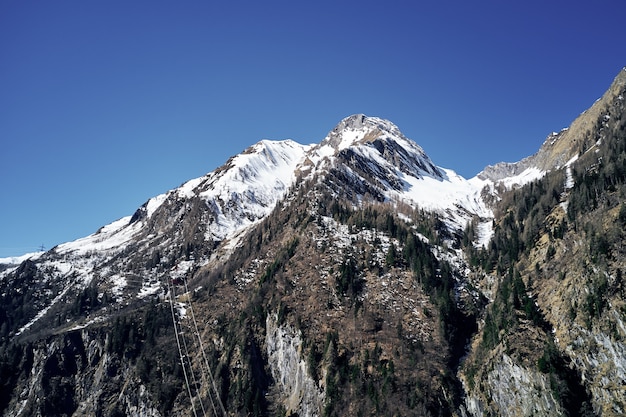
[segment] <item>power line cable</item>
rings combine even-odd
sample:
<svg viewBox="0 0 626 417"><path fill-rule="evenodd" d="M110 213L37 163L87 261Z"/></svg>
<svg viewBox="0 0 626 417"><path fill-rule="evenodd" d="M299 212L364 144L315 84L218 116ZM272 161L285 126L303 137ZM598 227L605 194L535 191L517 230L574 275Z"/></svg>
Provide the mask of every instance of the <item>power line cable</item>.
<svg viewBox="0 0 626 417"><path fill-rule="evenodd" d="M185 362L182 350L178 332L178 328L176 322L176 317L174 309L174 304L173 287L168 280L167 282L168 290L170 300L171 314L172 316L177 345L178 349L186 385L193 413L195 417L198 417L193 401L193 398L186 369Z"/></svg>
<svg viewBox="0 0 626 417"><path fill-rule="evenodd" d="M216 383L212 373L202 341L191 300L191 295L189 291L186 276L183 276L183 282L186 291L188 295L188 301L190 313L200 348L204 363L207 369L213 391L222 412L224 416L228 416L218 391ZM217 416L217 412L214 407L215 416ZM213 405L213 401L211 400L211 401ZM208 396L211 398L211 395Z"/></svg>

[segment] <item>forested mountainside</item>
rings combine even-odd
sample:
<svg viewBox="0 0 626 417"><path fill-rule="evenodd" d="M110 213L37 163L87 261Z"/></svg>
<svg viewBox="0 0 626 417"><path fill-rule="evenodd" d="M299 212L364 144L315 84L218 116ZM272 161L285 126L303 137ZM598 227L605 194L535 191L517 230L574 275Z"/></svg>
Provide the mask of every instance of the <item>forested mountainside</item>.
<svg viewBox="0 0 626 417"><path fill-rule="evenodd" d="M392 122L362 115L348 116L317 145L304 146L291 141L263 141L229 160L222 168L148 201L135 214L103 227L92 235L0 268L0 409L5 416L271 416L323 416L408 415L440 416L623 415L626 407L626 338L624 291L626 202L626 140L624 103L626 70L622 70L606 93L568 129L548 137L537 153L515 164L497 164L469 181L434 164L417 144L404 136Z"/></svg>
<svg viewBox="0 0 626 417"><path fill-rule="evenodd" d="M462 374L469 393L467 401L476 414L509 415L623 415L626 405L625 390L624 297L623 274L626 266L624 252L626 212L626 117L624 103L625 75L623 70L606 94L587 114L583 114L573 125L575 132L567 131L575 159L560 169L551 171L541 178L504 195L496 210L494 234L488 246L481 250L470 247L467 253L471 264L484 271L483 279L497 283L491 294L492 302L486 311L482 328L474 339L469 357L462 367ZM532 402L523 400L524 395L542 399ZM507 385L515 379L515 390Z"/></svg>

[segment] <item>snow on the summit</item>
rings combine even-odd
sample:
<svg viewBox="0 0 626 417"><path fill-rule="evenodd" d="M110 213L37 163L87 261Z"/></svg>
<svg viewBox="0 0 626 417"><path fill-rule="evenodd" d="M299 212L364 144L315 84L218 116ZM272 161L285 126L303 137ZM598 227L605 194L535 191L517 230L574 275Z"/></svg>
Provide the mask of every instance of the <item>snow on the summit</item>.
<svg viewBox="0 0 626 417"><path fill-rule="evenodd" d="M342 139L340 143L337 148L338 151L342 150L350 146L354 143L361 139L365 134L366 132L363 128L358 130L347 130L342 133Z"/></svg>
<svg viewBox="0 0 626 417"><path fill-rule="evenodd" d="M197 196L204 198L215 211L216 217L208 226L207 238L221 240L259 220L269 213L293 183L297 166L302 163L305 155L310 146L299 144L291 140L278 141L264 140L231 159L228 169L211 173L188 181L172 192L161 194L148 200L146 207L147 216L151 217L158 208L174 193L180 198L190 198ZM131 223L130 215L107 225L94 234L57 246L57 253L87 253L91 251L105 251L122 247L133 239L141 230L143 226L141 222Z"/></svg>
<svg viewBox="0 0 626 417"><path fill-rule="evenodd" d="M193 197L195 188L204 180L204 177L199 177L186 182L180 187L177 190L178 195L182 198L188 198Z"/></svg>
<svg viewBox="0 0 626 417"><path fill-rule="evenodd" d="M494 215L481 198L481 192L486 183L474 179L467 180L449 169L436 168L419 145L403 136L397 127L389 121L360 115L346 119L318 145L303 145L291 140L263 140L230 159L225 166L204 176L187 181L177 189L150 199L145 206L147 216L151 217L171 195L183 199L198 197L206 201L210 214L205 237L209 240L219 241L231 238L269 214L295 181L297 173L316 166L323 160L332 161L339 151L349 147L362 154L374 172L381 172L379 179L383 185L394 176L404 184L402 191L388 183L385 191L390 199L397 198L423 209L441 212L453 228L463 228L472 217L490 218ZM137 237L143 227L143 222L130 223L130 217L125 217L106 226L90 236L60 245L56 248L56 252L62 254L71 252L76 254L120 249ZM411 155L405 162L406 167L418 162L419 168L403 172L390 161L374 146L362 140L373 131L378 132L381 139L391 141L406 152L398 155ZM540 171L531 169L508 181L512 183L527 180L543 175ZM84 272L88 274L87 265Z"/></svg>
<svg viewBox="0 0 626 417"><path fill-rule="evenodd" d="M303 161L310 146L299 144L291 140L277 141L263 140L232 159L228 169L205 177L199 196L205 199L215 212L216 218L208 227L207 239L221 240L258 221L270 212L293 183L296 176L296 169Z"/></svg>
<svg viewBox="0 0 626 417"><path fill-rule="evenodd" d="M336 156L338 152L349 147L355 152L361 155L370 172L379 174L376 179L380 181L387 198L403 200L416 207L441 213L451 227L462 229L473 216L488 219L493 218L493 213L486 205L481 197L481 192L487 184L483 181L477 179L467 180L451 170L436 167L418 144L405 137L395 125L387 120L355 114L345 119L318 145L313 147L308 158L315 164L325 158ZM379 133L375 137L393 143L392 147L396 146L404 150L397 155L411 155L404 161L406 166L414 166L414 170L403 172L383 155L376 147L362 141L368 134L375 131ZM404 185L403 190L399 191L386 181L398 178Z"/></svg>

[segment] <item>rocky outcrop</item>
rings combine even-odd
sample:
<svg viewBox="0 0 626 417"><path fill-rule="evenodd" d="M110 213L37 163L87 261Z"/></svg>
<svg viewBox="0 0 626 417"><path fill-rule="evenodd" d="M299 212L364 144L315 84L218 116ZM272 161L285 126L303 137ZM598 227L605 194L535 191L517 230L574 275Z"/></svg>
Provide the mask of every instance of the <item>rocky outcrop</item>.
<svg viewBox="0 0 626 417"><path fill-rule="evenodd" d="M52 415L84 416L91 415L124 415L136 417L158 417L162 416L155 404L152 396L138 379L130 362L113 355L105 348L106 340L101 333L84 330L77 330L53 337L26 347L24 353L28 357L32 358L23 379L19 381L13 402L9 406L8 416L27 415L39 416Z"/></svg>
<svg viewBox="0 0 626 417"><path fill-rule="evenodd" d="M518 364L509 356L503 353L489 365L492 369L488 371L486 377L480 382L481 386L479 391L469 391L465 401L465 406L470 415L476 417L495 415L506 417L539 416L549 417L566 415L563 410L559 401L554 398L549 377L535 369L530 369Z"/></svg>
<svg viewBox="0 0 626 417"><path fill-rule="evenodd" d="M294 414L311 417L322 415L325 397L323 391L309 374L306 363L302 355L303 351L301 334L285 323L279 325L277 314L269 314L266 320L266 342L268 362L271 373L279 393L280 400L288 414Z"/></svg>

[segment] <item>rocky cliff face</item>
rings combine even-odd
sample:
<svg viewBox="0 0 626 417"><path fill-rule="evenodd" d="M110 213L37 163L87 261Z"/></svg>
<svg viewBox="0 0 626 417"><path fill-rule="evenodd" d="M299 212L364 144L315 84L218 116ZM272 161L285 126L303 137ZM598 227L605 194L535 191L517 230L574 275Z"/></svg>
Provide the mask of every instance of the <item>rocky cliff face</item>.
<svg viewBox="0 0 626 417"><path fill-rule="evenodd" d="M273 378L276 383L277 396L283 400L282 405L288 414L307 415L321 415L325 401L324 391L312 377L304 357L302 356L303 344L301 332L296 332L289 324L278 325L278 315L268 314L266 321L266 339L265 343L267 351L268 364Z"/></svg>
<svg viewBox="0 0 626 417"><path fill-rule="evenodd" d="M626 380L624 262L626 147L624 98L626 74L623 70L605 95L567 129L548 138L538 153L516 164L495 165L469 181L435 164L391 122L362 115L348 116L317 145L303 146L291 141L262 141L229 160L222 168L148 201L135 214L103 227L96 233L0 270L0 408L4 415L182 416L187 415L516 415L621 415L626 409L623 386Z"/></svg>

